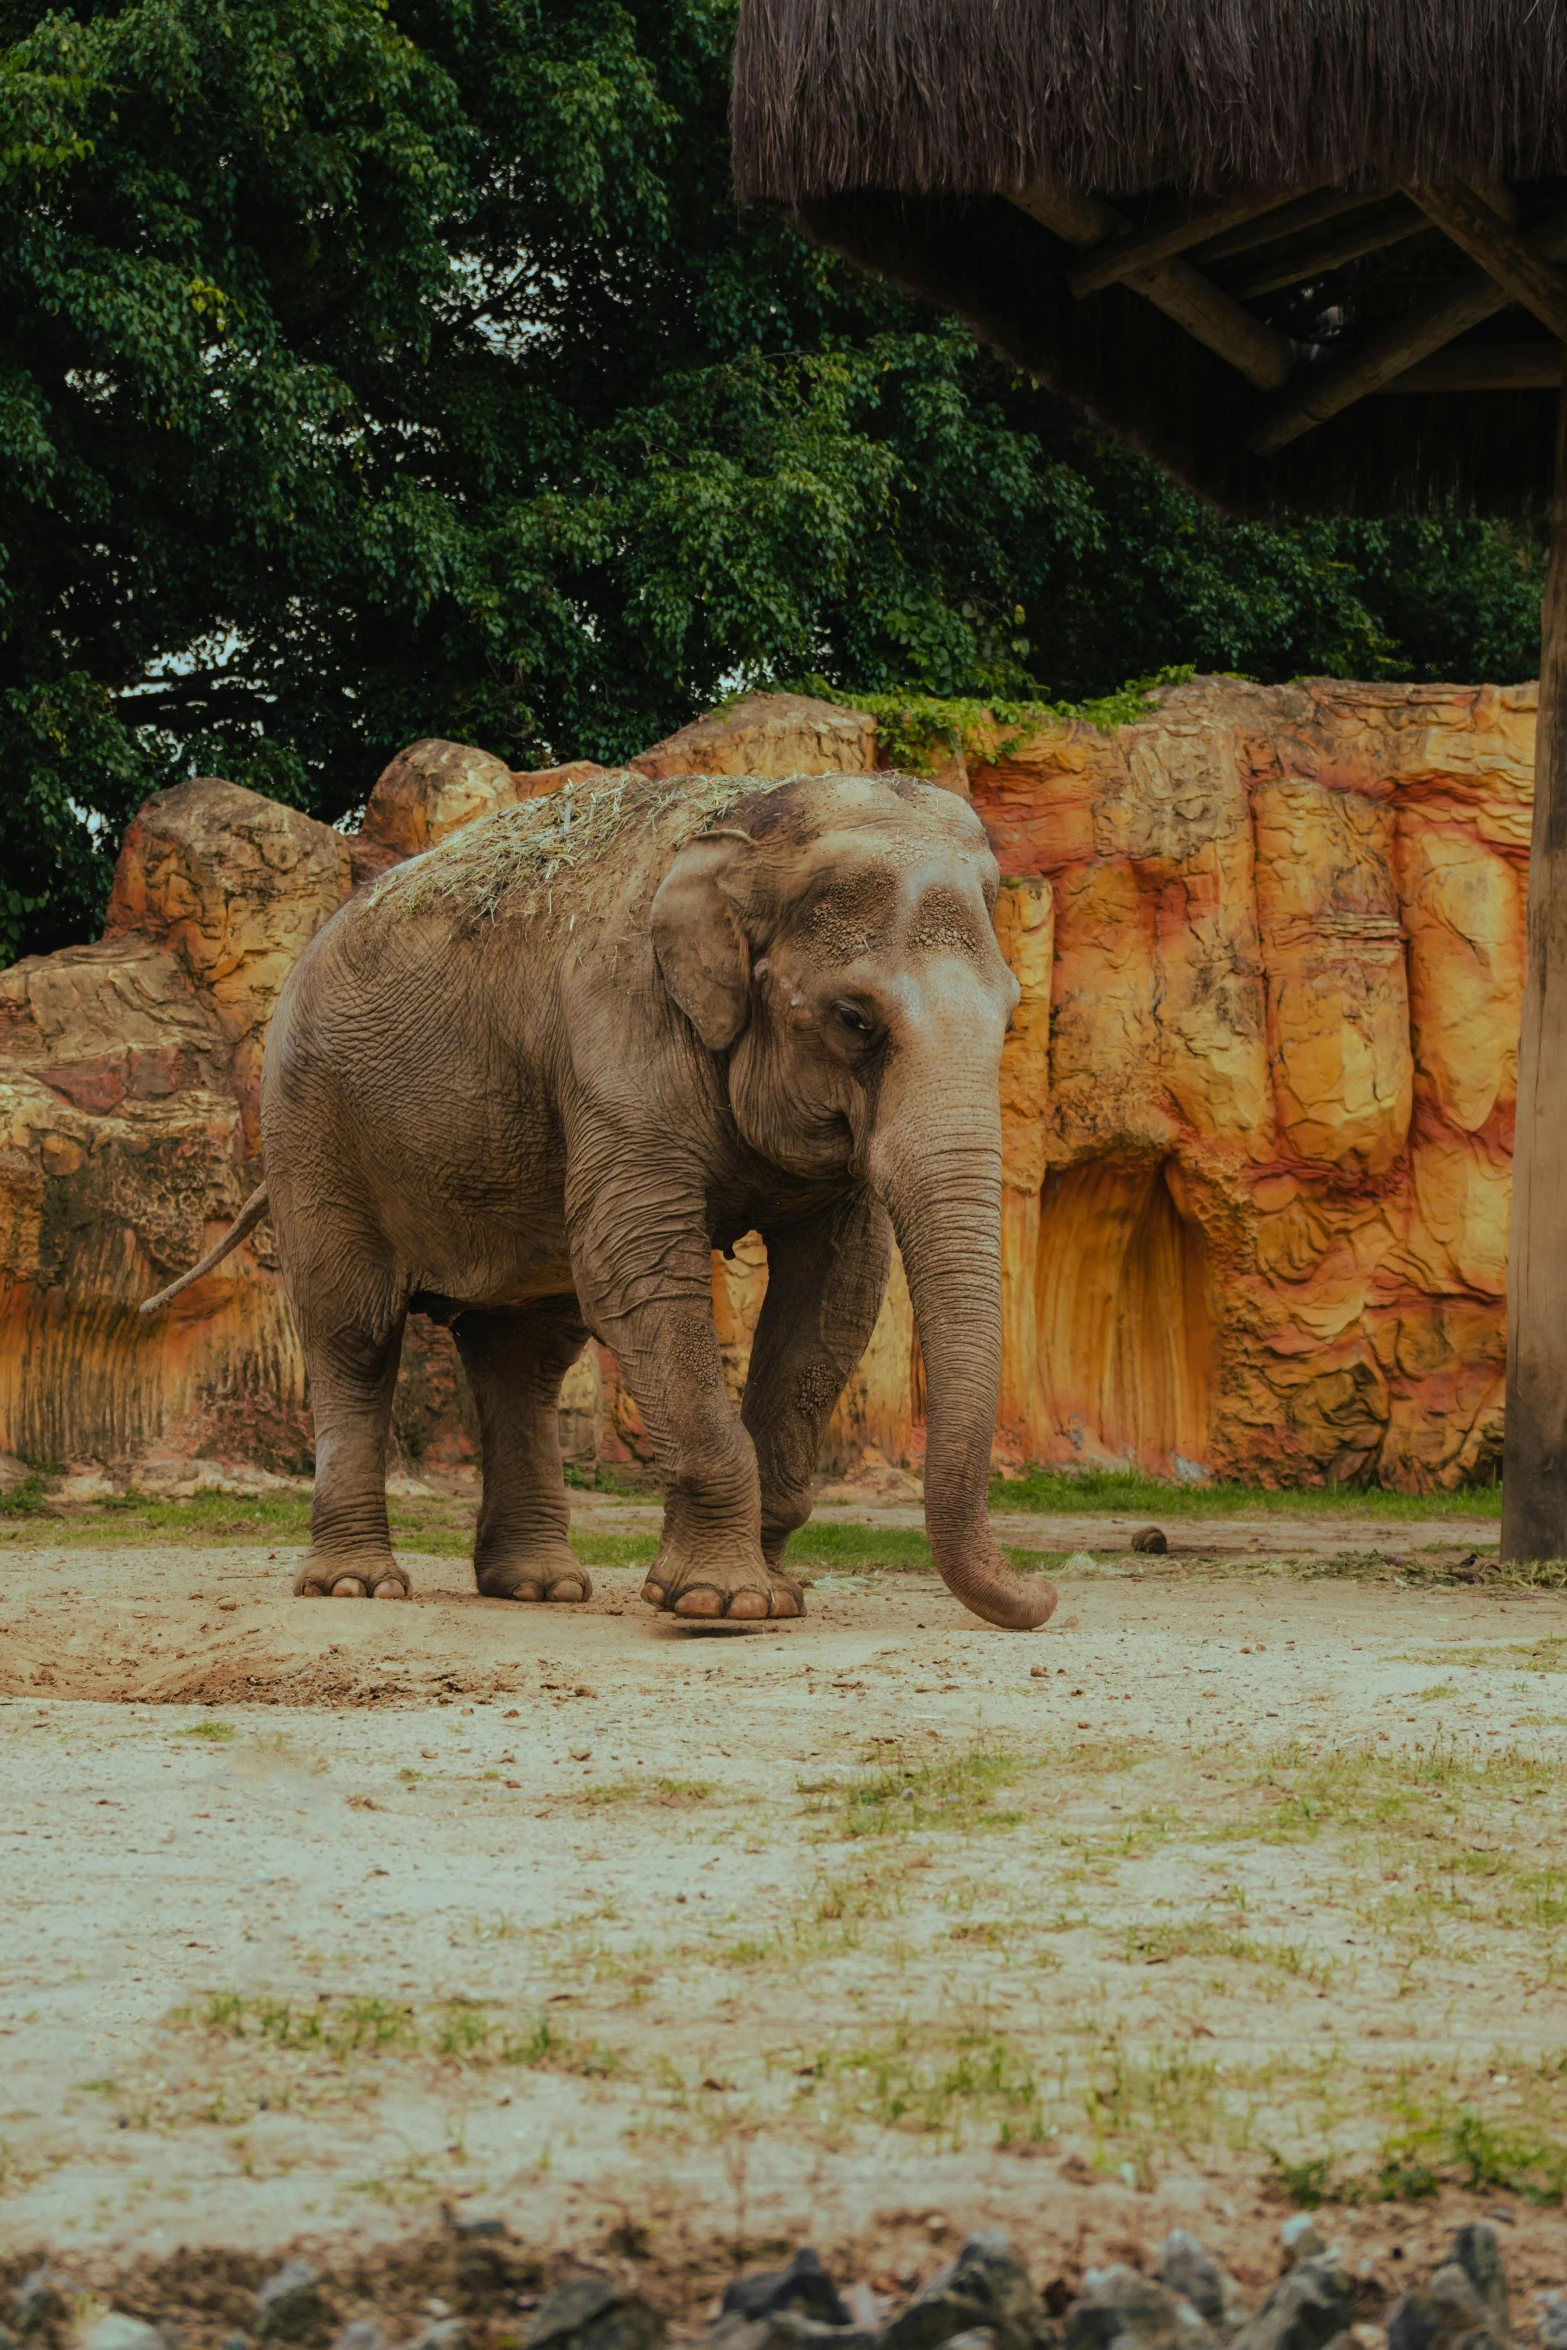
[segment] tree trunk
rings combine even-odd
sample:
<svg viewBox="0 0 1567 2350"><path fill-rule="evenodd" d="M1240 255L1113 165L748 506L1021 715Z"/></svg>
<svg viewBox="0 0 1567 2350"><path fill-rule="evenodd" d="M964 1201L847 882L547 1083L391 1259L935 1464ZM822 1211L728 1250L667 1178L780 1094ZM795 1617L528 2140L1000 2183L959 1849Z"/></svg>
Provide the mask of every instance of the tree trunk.
<svg viewBox="0 0 1567 2350"><path fill-rule="evenodd" d="M1515 1562L1567 1559L1567 394L1565 390L1558 409L1550 559L1543 608L1535 787L1527 913L1527 972L1521 1024L1508 1286L1508 1356L1501 1556Z"/></svg>

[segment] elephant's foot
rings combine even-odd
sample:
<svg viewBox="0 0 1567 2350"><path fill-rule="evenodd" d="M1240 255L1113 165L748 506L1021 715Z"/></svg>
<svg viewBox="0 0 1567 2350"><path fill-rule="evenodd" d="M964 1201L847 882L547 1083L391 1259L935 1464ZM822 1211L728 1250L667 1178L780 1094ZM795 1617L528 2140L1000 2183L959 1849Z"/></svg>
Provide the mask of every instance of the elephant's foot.
<svg viewBox="0 0 1567 2350"><path fill-rule="evenodd" d="M336 1556L311 1554L293 1583L294 1595L316 1598L405 1600L411 1597L411 1582L405 1571L388 1556L367 1556L361 1553Z"/></svg>
<svg viewBox="0 0 1567 2350"><path fill-rule="evenodd" d="M655 1608L687 1619L743 1621L802 1617L805 1612L804 1590L796 1581L766 1565L757 1554L715 1559L712 1555L684 1558L668 1545L661 1550L642 1589L642 1599Z"/></svg>
<svg viewBox="0 0 1567 2350"><path fill-rule="evenodd" d="M477 1589L484 1596L540 1603L585 1603L592 1595L591 1577L564 1541L533 1545L510 1553L494 1551L475 1563Z"/></svg>

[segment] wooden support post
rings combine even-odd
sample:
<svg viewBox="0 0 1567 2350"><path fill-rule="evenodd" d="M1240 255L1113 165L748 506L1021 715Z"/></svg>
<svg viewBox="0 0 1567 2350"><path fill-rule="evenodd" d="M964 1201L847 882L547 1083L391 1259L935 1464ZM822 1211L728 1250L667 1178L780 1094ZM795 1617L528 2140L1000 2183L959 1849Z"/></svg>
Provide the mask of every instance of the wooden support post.
<svg viewBox="0 0 1567 2350"><path fill-rule="evenodd" d="M1508 1350L1501 1558L1515 1562L1567 1559L1567 398L1564 394L1558 409L1550 555L1543 609L1534 801L1527 915L1527 971L1521 1023L1508 1285Z"/></svg>

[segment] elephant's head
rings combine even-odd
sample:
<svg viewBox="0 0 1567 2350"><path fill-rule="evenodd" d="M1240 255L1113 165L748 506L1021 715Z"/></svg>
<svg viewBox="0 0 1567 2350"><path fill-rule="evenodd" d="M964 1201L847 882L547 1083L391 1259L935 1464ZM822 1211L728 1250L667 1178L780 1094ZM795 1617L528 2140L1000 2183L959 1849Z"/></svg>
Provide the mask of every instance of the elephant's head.
<svg viewBox="0 0 1567 2350"><path fill-rule="evenodd" d="M1000 1370L1000 1051L1019 990L997 947L992 917L1000 877L978 817L957 795L903 778L805 778L744 800L680 851L654 898L651 933L664 984L708 1051L726 1056L729 1105L746 1142L778 1167L809 1177L843 1170L865 1181L888 1209L907 1273L922 1347L927 1389L926 1522L934 1559L949 1588L974 1612L1005 1628L1034 1628L1050 1614L1056 1596L1046 1583L1023 1583L1003 1564L987 1526L986 1497Z"/></svg>

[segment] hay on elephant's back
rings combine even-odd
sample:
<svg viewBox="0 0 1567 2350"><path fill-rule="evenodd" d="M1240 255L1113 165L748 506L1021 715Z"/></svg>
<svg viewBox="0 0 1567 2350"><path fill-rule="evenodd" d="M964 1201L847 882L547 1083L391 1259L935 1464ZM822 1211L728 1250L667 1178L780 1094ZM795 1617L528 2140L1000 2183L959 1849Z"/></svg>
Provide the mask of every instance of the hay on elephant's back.
<svg viewBox="0 0 1567 2350"><path fill-rule="evenodd" d="M697 776L650 779L632 770L610 774L587 790L569 785L473 823L433 849L387 872L375 885L373 900L410 914L446 908L479 918L551 908L556 887L569 885L575 902L600 872L609 847L633 828L656 834L668 855L741 800L776 790L797 777Z"/></svg>

